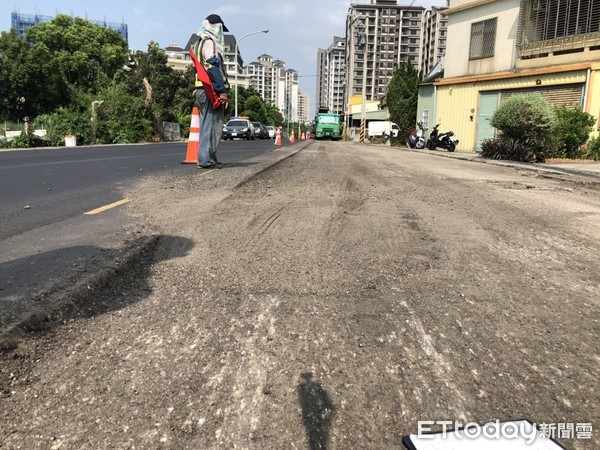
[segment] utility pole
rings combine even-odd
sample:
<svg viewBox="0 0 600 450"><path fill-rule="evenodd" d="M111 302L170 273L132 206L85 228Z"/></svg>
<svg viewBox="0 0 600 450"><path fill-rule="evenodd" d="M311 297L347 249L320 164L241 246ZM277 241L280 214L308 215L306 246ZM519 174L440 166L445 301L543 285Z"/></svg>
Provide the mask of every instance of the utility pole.
<svg viewBox="0 0 600 450"><path fill-rule="evenodd" d="M363 66L362 89L361 122L360 131L360 142L364 144L366 132L366 91L367 69L367 57L368 49L367 28L366 23L367 17L355 12L351 15L350 25L356 30L356 40L352 43L355 50L355 58L356 56L356 50L363 50Z"/></svg>

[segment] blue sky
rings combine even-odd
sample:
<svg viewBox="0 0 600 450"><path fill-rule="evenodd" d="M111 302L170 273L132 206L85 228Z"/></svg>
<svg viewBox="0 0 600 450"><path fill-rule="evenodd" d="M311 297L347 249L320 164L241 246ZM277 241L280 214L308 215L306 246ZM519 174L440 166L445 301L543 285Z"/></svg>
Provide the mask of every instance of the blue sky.
<svg viewBox="0 0 600 450"><path fill-rule="evenodd" d="M146 51L148 42L156 40L163 48L174 42L183 47L192 33L196 32L201 22L208 14L215 13L221 15L230 32L238 37L254 31L269 29L269 34L257 34L244 38L239 45L245 64L255 61L259 55L267 54L286 63L286 67L298 71L300 88L311 96L311 103L314 107L316 79L316 54L318 48L328 48L335 36L344 36L346 14L351 3L368 4L370 0L259 0L250 1L246 0L107 0L88 2L77 0L31 0L27 2L8 0L0 0L0 31L7 31L10 27L10 15L14 11L26 14L55 15L59 13L83 17L92 20L105 20L109 22L125 22L128 26L130 49ZM414 5L445 4L445 0L415 0ZM410 5L412 1L408 0L402 4Z"/></svg>

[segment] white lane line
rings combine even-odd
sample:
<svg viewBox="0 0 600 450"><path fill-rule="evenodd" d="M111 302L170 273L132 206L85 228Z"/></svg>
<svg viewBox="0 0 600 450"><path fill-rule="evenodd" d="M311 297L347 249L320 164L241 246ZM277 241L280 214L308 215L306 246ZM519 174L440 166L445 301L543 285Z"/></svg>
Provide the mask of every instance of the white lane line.
<svg viewBox="0 0 600 450"><path fill-rule="evenodd" d="M94 215L105 211L121 205L129 202L130 200L126 198L116 202L106 205L90 211L83 213L86 215Z"/></svg>

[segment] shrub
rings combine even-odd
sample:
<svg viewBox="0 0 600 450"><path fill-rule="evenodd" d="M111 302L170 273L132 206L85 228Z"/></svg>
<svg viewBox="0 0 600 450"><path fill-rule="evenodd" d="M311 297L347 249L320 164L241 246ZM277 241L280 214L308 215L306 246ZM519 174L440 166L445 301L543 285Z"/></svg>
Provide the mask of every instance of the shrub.
<svg viewBox="0 0 600 450"><path fill-rule="evenodd" d="M47 140L34 134L30 131L28 137L24 130L21 134L9 142L5 145L10 148L17 148L40 147L44 147L49 145Z"/></svg>
<svg viewBox="0 0 600 450"><path fill-rule="evenodd" d="M591 132L595 123L595 118L591 115L581 110L581 108L571 109L565 107L555 108L557 120L557 124L555 128L556 147L551 156L563 158L576 158L581 157L581 148L589 138Z"/></svg>
<svg viewBox="0 0 600 450"><path fill-rule="evenodd" d="M381 136L372 136L367 139L371 144L383 144L387 143L387 138L385 138Z"/></svg>
<svg viewBox="0 0 600 450"><path fill-rule="evenodd" d="M547 100L539 94L525 94L513 96L499 106L492 118L490 123L501 132L501 139L517 143L530 148L537 153L553 146L554 136L553 132L556 122L556 113Z"/></svg>
<svg viewBox="0 0 600 450"><path fill-rule="evenodd" d="M20 135L15 137L8 143L8 147L11 148L25 148L29 147L29 143L25 132L24 130Z"/></svg>
<svg viewBox="0 0 600 450"><path fill-rule="evenodd" d="M148 142L152 140L153 132L152 111L143 98L134 96L128 93L122 85L114 85L99 93L102 103L98 109L97 143L127 143Z"/></svg>
<svg viewBox="0 0 600 450"><path fill-rule="evenodd" d="M78 144L87 144L90 142L91 130L91 125L89 113L85 112L72 111L65 108L59 108L56 112L43 117L47 124L48 139L51 144L57 146L64 145L64 140L65 136L70 135L76 136Z"/></svg>
<svg viewBox="0 0 600 450"><path fill-rule="evenodd" d="M400 146L405 147L406 145L406 138L402 138L400 133L399 133L397 137L392 137L390 138L390 142L391 146Z"/></svg>
<svg viewBox="0 0 600 450"><path fill-rule="evenodd" d="M481 156L492 159L503 160L510 160L524 162L540 162L544 160L543 153L534 150L522 144L504 139L486 139L482 141L481 147L482 149Z"/></svg>
<svg viewBox="0 0 600 450"><path fill-rule="evenodd" d="M581 157L585 159L589 159L593 160L598 161L600 160L600 136L596 136L589 139L586 145L584 150L581 154Z"/></svg>

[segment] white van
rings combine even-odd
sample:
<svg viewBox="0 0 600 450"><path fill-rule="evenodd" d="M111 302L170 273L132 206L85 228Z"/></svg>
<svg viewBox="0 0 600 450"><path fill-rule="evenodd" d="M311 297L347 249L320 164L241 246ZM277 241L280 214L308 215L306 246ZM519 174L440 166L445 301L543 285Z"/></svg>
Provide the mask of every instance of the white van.
<svg viewBox="0 0 600 450"><path fill-rule="evenodd" d="M393 122L389 121L372 121L368 123L367 135L369 139L375 136L398 137L399 132L399 128L397 124Z"/></svg>

